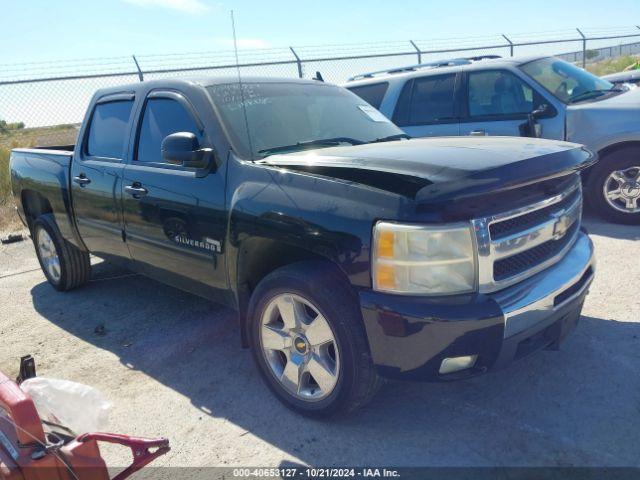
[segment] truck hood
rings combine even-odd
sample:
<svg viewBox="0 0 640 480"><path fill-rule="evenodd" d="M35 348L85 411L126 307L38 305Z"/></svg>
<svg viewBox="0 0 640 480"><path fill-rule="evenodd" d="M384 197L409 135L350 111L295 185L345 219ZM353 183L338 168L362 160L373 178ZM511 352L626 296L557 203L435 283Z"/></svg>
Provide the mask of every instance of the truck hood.
<svg viewBox="0 0 640 480"><path fill-rule="evenodd" d="M639 140L640 138L640 88L633 88L626 92L604 99L567 106L567 139L573 142L581 143L598 150L612 141Z"/></svg>
<svg viewBox="0 0 640 480"><path fill-rule="evenodd" d="M441 201L451 197L459 198L506 190L564 175L588 166L595 161L594 155L580 145L566 142L537 139L509 137L441 137L318 149L266 157L258 163L353 181L421 200Z"/></svg>

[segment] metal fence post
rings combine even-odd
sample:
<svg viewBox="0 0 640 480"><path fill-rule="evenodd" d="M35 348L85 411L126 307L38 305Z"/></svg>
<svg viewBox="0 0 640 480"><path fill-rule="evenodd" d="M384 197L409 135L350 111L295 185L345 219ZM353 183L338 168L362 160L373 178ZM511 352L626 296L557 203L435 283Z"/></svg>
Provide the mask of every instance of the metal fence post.
<svg viewBox="0 0 640 480"><path fill-rule="evenodd" d="M415 49L417 53L418 60L418 64L421 64L422 62L422 53L418 46L411 40L408 40Z"/></svg>
<svg viewBox="0 0 640 480"><path fill-rule="evenodd" d="M502 34L502 37L509 43L510 49L510 56L513 57L514 55L514 45L513 43L506 35Z"/></svg>
<svg viewBox="0 0 640 480"><path fill-rule="evenodd" d="M587 41L586 36L582 33L580 29L576 28L577 32L579 33L582 38L582 43L583 47L582 50L582 67L586 69L586 45Z"/></svg>
<svg viewBox="0 0 640 480"><path fill-rule="evenodd" d="M136 66L137 71L140 82L144 82L144 78L143 73L135 56L136 55L132 55L133 60Z"/></svg>
<svg viewBox="0 0 640 480"><path fill-rule="evenodd" d="M303 73L302 64L301 60L293 48L294 47L289 47L296 60L298 71L299 78L303 78Z"/></svg>

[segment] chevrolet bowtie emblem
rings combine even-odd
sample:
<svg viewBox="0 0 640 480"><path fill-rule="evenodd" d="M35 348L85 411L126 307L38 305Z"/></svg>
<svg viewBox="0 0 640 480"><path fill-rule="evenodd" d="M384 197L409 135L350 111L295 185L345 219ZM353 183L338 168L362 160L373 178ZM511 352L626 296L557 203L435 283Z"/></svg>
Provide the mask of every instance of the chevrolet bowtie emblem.
<svg viewBox="0 0 640 480"><path fill-rule="evenodd" d="M557 219L553 227L553 239L557 240L563 237L571 226L572 222L571 218L565 214L561 214Z"/></svg>

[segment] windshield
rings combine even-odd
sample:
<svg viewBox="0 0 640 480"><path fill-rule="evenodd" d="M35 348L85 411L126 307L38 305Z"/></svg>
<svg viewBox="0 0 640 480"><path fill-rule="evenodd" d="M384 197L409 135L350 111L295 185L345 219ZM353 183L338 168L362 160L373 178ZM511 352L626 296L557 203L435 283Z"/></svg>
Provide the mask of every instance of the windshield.
<svg viewBox="0 0 640 480"><path fill-rule="evenodd" d="M354 94L340 87L325 84L287 83L250 83L242 83L242 96L239 84L214 85L207 88L209 94L217 108L236 152L244 158L261 158L273 153L283 153L310 148L319 148L341 144L352 145L371 142L393 136L403 136L403 132L379 112ZM243 101L246 108L246 118L242 106Z"/></svg>
<svg viewBox="0 0 640 480"><path fill-rule="evenodd" d="M521 65L520 68L560 100L566 103L572 103L576 101L585 100L602 96L604 92L611 91L614 85L572 64L556 58L544 58Z"/></svg>

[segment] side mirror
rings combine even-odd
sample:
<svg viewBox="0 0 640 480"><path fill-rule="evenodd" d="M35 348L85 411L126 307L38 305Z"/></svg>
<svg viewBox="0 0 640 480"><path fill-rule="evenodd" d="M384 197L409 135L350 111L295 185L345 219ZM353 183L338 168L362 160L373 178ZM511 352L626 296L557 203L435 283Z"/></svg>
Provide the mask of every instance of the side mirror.
<svg viewBox="0 0 640 480"><path fill-rule="evenodd" d="M201 150L197 137L192 132L176 132L165 137L161 145L162 158L164 162L191 168L204 169L208 168L212 164L213 153L212 149L205 148Z"/></svg>
<svg viewBox="0 0 640 480"><path fill-rule="evenodd" d="M550 107L546 104L541 104L537 109L531 112L531 115L535 118L539 118L543 115L548 112L549 108Z"/></svg>

